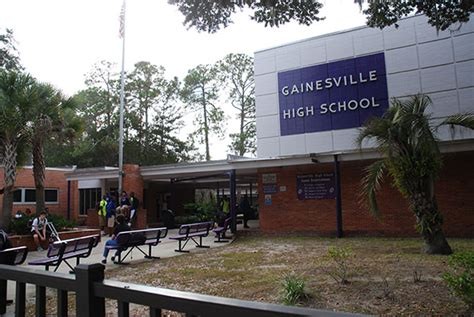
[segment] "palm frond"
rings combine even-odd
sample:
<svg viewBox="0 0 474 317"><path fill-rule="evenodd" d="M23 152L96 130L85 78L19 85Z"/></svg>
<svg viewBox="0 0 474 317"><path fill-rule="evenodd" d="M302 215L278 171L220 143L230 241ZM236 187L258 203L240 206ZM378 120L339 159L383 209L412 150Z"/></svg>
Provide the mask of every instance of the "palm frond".
<svg viewBox="0 0 474 317"><path fill-rule="evenodd" d="M458 114L452 115L446 118L440 123L439 123L437 127L439 127L445 125L453 125L460 126L471 129L474 129L474 115L469 113L462 113Z"/></svg>
<svg viewBox="0 0 474 317"><path fill-rule="evenodd" d="M384 159L373 163L365 168L364 171L365 175L361 181L361 185L362 189L360 198L362 203L367 201L369 208L369 210L375 218L380 218L380 213L377 202L376 197L376 193L379 189L381 185L386 167Z"/></svg>

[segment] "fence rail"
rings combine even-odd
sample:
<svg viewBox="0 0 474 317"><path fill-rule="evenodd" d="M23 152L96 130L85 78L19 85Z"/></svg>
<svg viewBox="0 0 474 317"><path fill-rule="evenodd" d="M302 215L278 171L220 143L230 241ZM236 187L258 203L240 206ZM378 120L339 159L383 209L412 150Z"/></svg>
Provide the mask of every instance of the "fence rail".
<svg viewBox="0 0 474 317"><path fill-rule="evenodd" d="M124 317L129 316L131 303L142 305L150 308L150 317L161 316L161 310L164 309L184 313L188 316L216 317L224 316L228 317L239 316L254 317L325 316L331 317L360 316L353 314L305 308L292 307L218 297L121 282L108 280L104 280L104 266L100 264L81 264L76 267L76 276L62 273L56 273L20 267L0 265L0 314L6 313L7 281L16 281L15 316L25 316L26 309L26 284L36 284L35 312L37 316L46 316L46 287L57 289L57 316L68 316L68 292L74 292L76 296L76 310L74 315L80 317L100 317L105 316L105 298L117 300L117 314Z"/></svg>

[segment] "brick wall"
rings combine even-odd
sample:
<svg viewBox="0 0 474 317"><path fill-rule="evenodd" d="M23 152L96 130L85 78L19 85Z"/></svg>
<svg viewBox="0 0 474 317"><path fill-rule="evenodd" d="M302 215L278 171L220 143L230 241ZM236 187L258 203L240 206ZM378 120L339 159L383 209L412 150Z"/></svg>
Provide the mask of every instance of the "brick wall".
<svg viewBox="0 0 474 317"><path fill-rule="evenodd" d="M67 213L67 181L65 175L65 171L47 169L45 172L45 189L58 189L58 203L46 203L46 207L49 208L49 211L54 214L59 214L66 217ZM32 167L18 168L15 186L17 188L35 188ZM36 212L36 207L35 203L25 204L20 204L14 203L12 212L15 213L18 209L24 212L27 207L34 213ZM4 188L4 173L3 168L0 168L0 188ZM0 195L0 206L2 206L3 199L3 195ZM74 191L72 187L70 191Z"/></svg>
<svg viewBox="0 0 474 317"><path fill-rule="evenodd" d="M336 226L335 200L298 200L296 193L296 174L333 172L333 164L313 164L313 165L260 169L258 170L259 184L260 228L266 232L311 232L329 235L334 235ZM359 184L363 169L370 161L355 161L353 162L341 162L341 177L343 220L343 227L346 234L368 234L373 235L380 234L394 236L416 236L415 219L406 202L392 185L387 177L378 196L379 207L384 217L379 221L375 220L369 213L368 209L358 203ZM445 218L444 229L448 236L474 237L474 170L471 165L474 160L474 152L466 152L445 155L444 166L436 186L436 191L439 207ZM272 205L266 206L261 181L263 173L277 173L277 187L286 186L286 192L278 192L272 195Z"/></svg>

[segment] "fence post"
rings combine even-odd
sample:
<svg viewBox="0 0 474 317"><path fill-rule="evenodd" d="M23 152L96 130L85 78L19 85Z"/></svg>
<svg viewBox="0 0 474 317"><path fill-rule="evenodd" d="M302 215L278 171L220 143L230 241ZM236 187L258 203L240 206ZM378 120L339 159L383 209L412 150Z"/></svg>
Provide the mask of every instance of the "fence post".
<svg viewBox="0 0 474 317"><path fill-rule="evenodd" d="M0 315L2 315L6 313L7 297L7 280L0 280Z"/></svg>
<svg viewBox="0 0 474 317"><path fill-rule="evenodd" d="M102 297L95 296L93 289L93 284L96 282L102 282L104 279L104 272L105 268L102 264L81 264L75 267L77 288L76 299L76 313L78 317L101 317L105 316L105 299Z"/></svg>

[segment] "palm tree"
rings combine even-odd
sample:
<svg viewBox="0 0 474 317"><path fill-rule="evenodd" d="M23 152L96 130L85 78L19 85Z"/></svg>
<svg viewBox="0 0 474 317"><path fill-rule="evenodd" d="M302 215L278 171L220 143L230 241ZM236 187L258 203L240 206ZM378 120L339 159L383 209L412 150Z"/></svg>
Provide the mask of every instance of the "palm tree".
<svg viewBox="0 0 474 317"><path fill-rule="evenodd" d="M68 137L75 135L75 127L66 126L64 118L65 112L73 107L73 103L71 98L68 99L63 96L61 92L48 84L40 83L35 86L35 96L32 111L32 129L31 140L33 163L33 174L35 182L36 194L36 213L43 211L45 206L44 187L45 170L44 147L45 142L51 137L53 133L64 134Z"/></svg>
<svg viewBox="0 0 474 317"><path fill-rule="evenodd" d="M28 140L30 133L30 118L31 102L34 89L34 80L30 75L12 71L0 71L0 163L2 163L4 168L4 193L2 211L0 218L0 226L6 225L11 214L13 203L13 191L16 178L16 172L17 166L25 157Z"/></svg>
<svg viewBox="0 0 474 317"><path fill-rule="evenodd" d="M436 135L439 127L445 125L457 125L474 129L474 116L470 114L459 114L447 117L443 120L437 120L425 112L431 101L426 95L416 95L406 101L392 99L392 105L381 118L374 118L370 120L361 128L356 141L360 148L364 139L371 139L375 140L378 150L383 154L384 158L369 165L365 170L366 174L362 181L362 196L368 199L370 211L376 216L380 215L376 199L376 192L380 187L385 171L392 177L394 185L410 203L410 208L416 216L416 227L423 237L425 244L425 252L431 254L451 254L452 251L442 231L442 225L443 219L438 207L435 195L435 182L439 174L442 164L442 156L440 152Z"/></svg>

